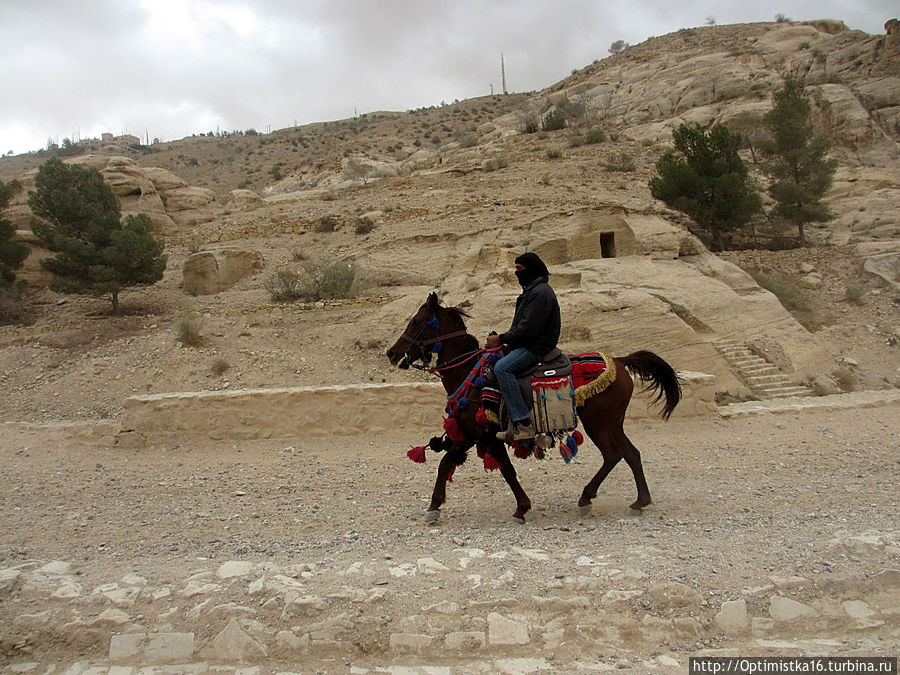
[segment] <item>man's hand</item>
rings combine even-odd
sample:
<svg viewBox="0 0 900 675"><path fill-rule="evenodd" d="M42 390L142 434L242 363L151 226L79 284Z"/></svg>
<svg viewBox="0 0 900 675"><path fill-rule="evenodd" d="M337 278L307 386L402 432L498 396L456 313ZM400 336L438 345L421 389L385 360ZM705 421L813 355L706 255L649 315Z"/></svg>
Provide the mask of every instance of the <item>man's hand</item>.
<svg viewBox="0 0 900 675"><path fill-rule="evenodd" d="M500 339L499 335L495 334L487 335L486 346L487 349L492 349L500 346Z"/></svg>

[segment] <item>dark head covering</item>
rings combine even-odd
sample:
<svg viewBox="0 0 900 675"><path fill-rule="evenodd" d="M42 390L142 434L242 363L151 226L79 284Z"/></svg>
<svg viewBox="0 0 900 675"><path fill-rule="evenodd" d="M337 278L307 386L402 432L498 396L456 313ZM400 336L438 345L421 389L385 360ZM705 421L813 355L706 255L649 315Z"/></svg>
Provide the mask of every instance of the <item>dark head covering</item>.
<svg viewBox="0 0 900 675"><path fill-rule="evenodd" d="M527 252L515 258L515 263L522 265L525 269L515 272L521 286L524 288L537 279L541 277L549 277L550 273L545 264L537 254L532 252Z"/></svg>

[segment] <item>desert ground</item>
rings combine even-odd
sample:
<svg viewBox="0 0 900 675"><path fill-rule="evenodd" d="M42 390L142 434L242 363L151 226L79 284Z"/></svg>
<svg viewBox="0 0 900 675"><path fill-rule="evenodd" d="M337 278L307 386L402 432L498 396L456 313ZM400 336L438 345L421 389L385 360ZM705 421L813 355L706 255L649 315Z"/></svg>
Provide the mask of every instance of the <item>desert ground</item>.
<svg viewBox="0 0 900 675"><path fill-rule="evenodd" d="M516 460L517 471L535 506L524 526L508 522L515 501L499 474L486 472L474 455L457 472L438 526L423 523L437 462L413 464L404 451L425 439L410 431L334 443L196 442L130 450L78 442L59 427L5 425L0 563L3 661L7 672L125 672L152 665L156 672L231 672L252 666L258 672L395 673L684 672L690 655L897 655L900 602L898 499L900 407L852 405L847 408L636 424L628 431L643 455L654 504L639 515L628 515L635 484L623 464L606 480L589 516L581 518L576 503L582 486L599 466L599 452L588 444L569 466L551 453L546 460Z"/></svg>

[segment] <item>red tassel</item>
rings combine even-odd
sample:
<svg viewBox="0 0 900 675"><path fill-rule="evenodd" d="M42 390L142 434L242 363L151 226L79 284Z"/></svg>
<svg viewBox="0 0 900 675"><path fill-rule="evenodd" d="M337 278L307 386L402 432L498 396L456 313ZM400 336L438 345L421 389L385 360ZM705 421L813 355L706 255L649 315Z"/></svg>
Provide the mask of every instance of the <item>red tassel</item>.
<svg viewBox="0 0 900 675"><path fill-rule="evenodd" d="M447 482L452 484L453 480L453 476L455 472L456 468L456 466L452 466L448 474Z"/></svg>
<svg viewBox="0 0 900 675"><path fill-rule="evenodd" d="M584 443L584 438L580 431L574 430L571 434L572 437L579 446Z"/></svg>
<svg viewBox="0 0 900 675"><path fill-rule="evenodd" d="M426 454L424 446L418 446L410 449L407 453L408 458L413 461L417 463L426 463Z"/></svg>
<svg viewBox="0 0 900 675"><path fill-rule="evenodd" d="M521 459L526 459L531 455L532 451L530 447L526 447L518 441L516 441L513 446L514 450L514 457Z"/></svg>
<svg viewBox="0 0 900 675"><path fill-rule="evenodd" d="M493 455L488 452L486 452L483 458L485 471L493 471L501 468L500 464Z"/></svg>
<svg viewBox="0 0 900 675"><path fill-rule="evenodd" d="M478 425L486 429L489 424L487 417L486 412L484 408L479 408L476 413L475 420Z"/></svg>
<svg viewBox="0 0 900 675"><path fill-rule="evenodd" d="M449 439L454 442L461 442L465 440L465 434L460 430L458 422L454 417L447 417L444 422L444 429Z"/></svg>

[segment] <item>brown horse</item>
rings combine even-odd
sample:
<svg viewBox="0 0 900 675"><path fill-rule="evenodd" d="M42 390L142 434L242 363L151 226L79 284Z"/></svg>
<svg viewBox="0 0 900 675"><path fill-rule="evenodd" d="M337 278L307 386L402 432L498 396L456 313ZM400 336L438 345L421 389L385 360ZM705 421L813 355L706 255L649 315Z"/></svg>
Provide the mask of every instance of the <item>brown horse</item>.
<svg viewBox="0 0 900 675"><path fill-rule="evenodd" d="M638 351L624 357L615 358L616 377L606 389L585 401L576 411L587 434L602 453L603 463L598 472L584 488L578 503L582 515L587 515L601 483L622 458L632 469L637 489L637 499L629 507L639 511L652 502L642 467L640 454L624 432L623 423L634 385L628 371L649 384L647 389L655 392L654 404L664 400L659 416L667 421L681 397L680 380L671 366L658 356L648 351ZM406 369L420 361L426 366L430 364L433 352L437 351L436 371L449 397L463 383L482 354L477 339L466 331L463 317L469 315L457 307L441 307L436 293L431 293L409 322L404 333L386 353L392 365ZM444 443L445 453L441 459L432 498L426 514L426 522L436 522L446 498L446 484L456 467L465 461L469 450L476 442L499 463L500 471L515 496L517 507L511 519L521 523L531 507L531 501L520 484L504 443L496 438L497 426L484 427L476 422L476 405L461 411L457 420L466 440Z"/></svg>

